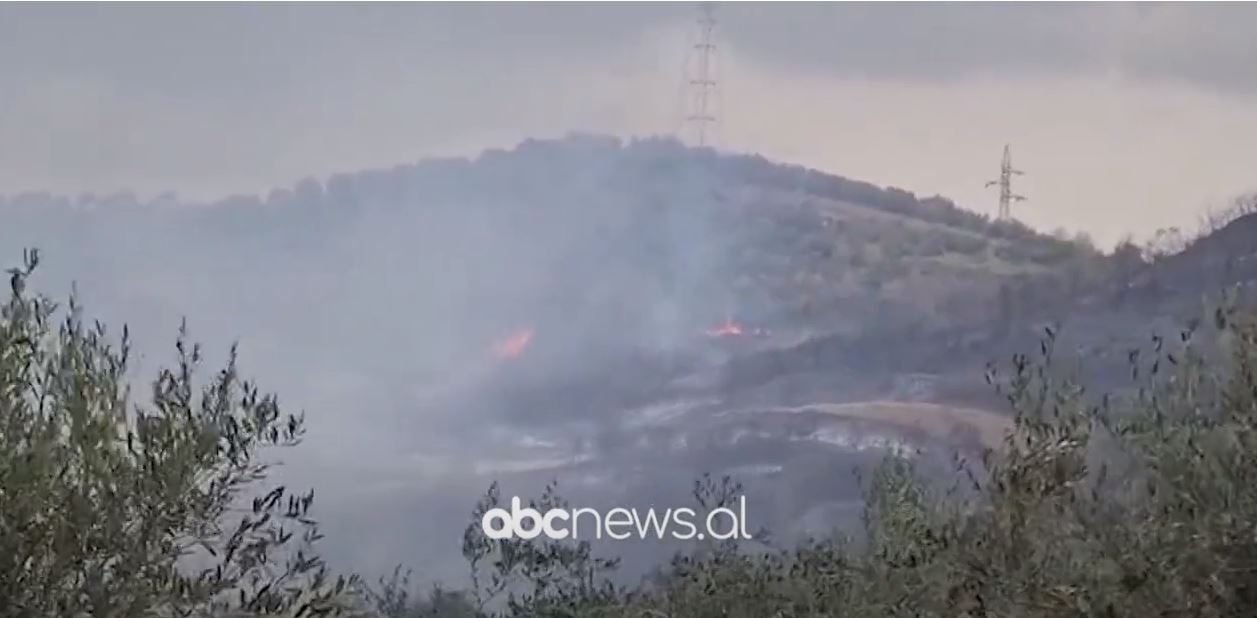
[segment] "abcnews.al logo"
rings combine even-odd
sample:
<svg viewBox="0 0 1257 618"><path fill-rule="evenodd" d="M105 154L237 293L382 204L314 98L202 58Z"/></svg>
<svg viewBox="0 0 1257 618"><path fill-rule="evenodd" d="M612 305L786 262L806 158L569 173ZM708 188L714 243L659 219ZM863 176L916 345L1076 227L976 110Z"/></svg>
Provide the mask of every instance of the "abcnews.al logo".
<svg viewBox="0 0 1257 618"><path fill-rule="evenodd" d="M528 540L541 536L554 540L590 538L620 540L648 538L686 540L749 540L753 538L747 531L746 502L745 495L737 500L737 510L724 507L713 509L702 518L691 508L648 509L643 512L637 509L613 508L604 512L590 508L563 509L555 508L542 512L534 508L523 506L519 497L511 498L510 509L496 508L486 511L481 521L483 531L488 538L497 540L516 538Z"/></svg>

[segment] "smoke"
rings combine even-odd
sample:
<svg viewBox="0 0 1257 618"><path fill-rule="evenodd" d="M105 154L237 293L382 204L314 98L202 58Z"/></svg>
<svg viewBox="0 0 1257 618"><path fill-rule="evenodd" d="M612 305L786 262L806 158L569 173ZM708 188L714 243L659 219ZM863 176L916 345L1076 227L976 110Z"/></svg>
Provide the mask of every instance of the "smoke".
<svg viewBox="0 0 1257 618"><path fill-rule="evenodd" d="M576 134L561 140L532 140L471 159L442 159L303 182L259 196L235 196L207 205L185 204L170 196L143 202L131 195L62 197L29 193L0 199L6 222L0 241L16 260L22 246L37 246L49 258L35 285L58 296L75 284L90 314L116 326L129 322L139 356L133 378L147 381L170 358L177 326L186 316L194 339L207 343L207 371L238 341L242 368L290 409L306 412L310 430L305 444L282 454L280 481L316 490L327 537L323 549L334 565L373 575L400 563L427 565L422 577L455 580L463 573L459 550L462 529L479 494L495 479L520 495L532 495L553 478L577 504L687 504L689 483L700 474L730 472L747 477L768 524L797 529L792 518L853 499L854 486L842 479L810 492L784 480L834 471L839 476L871 455L850 453L857 438L805 440L807 432L846 432L814 423L797 434L780 431L794 421L735 414L739 405L784 404L811 392L781 378L790 365L745 363L754 379L731 383L726 361L764 347L788 345L816 328L794 308L793 278L809 237L825 230L821 217L798 202L807 191L875 203L916 205L913 197L829 176L801 188L799 171L755 158L720 156L663 139L622 143L615 139ZM827 383L861 394L857 378L812 377ZM643 569L664 548L631 548Z"/></svg>
<svg viewBox="0 0 1257 618"><path fill-rule="evenodd" d="M6 198L3 243L14 260L23 246L37 246L48 258L37 285L59 297L75 285L89 312L113 324L131 323L139 356L134 379L144 380L173 355L173 338L180 319L187 317L193 338L208 344L209 371L233 342L240 342L243 369L310 419L308 443L285 455L284 479L318 488L323 512L349 523L385 507L413 524L437 516L440 539L454 548L460 533L454 513L463 514L490 479L467 473L518 438L530 418L556 425L592 420L644 399L667 378L672 364L652 364L685 349L705 325L723 315L724 296L707 303L721 258L710 216L716 183L689 151L664 140L625 147L613 139L575 136L559 142L528 141L512 151L488 151L475 160L440 160L304 182L265 198L235 197L202 207L139 202L132 196L62 198L30 194ZM365 529L346 524L341 550L374 567L388 566L361 554L375 542ZM510 362L491 353L494 344L516 336ZM387 537L407 534L401 521L375 528Z"/></svg>

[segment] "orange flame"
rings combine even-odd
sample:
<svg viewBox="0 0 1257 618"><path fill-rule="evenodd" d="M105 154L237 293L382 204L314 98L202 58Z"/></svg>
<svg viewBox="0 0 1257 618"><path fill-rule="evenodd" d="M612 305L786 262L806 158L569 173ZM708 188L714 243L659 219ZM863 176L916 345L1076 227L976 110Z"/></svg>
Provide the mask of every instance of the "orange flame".
<svg viewBox="0 0 1257 618"><path fill-rule="evenodd" d="M517 358L522 355L529 344L533 336L533 330L528 327L493 345L490 350L491 354L496 358L502 360Z"/></svg>
<svg viewBox="0 0 1257 618"><path fill-rule="evenodd" d="M716 337L739 336L745 333L741 325L733 321L731 317L727 317L724 323L719 328L707 331L707 334L712 337Z"/></svg>

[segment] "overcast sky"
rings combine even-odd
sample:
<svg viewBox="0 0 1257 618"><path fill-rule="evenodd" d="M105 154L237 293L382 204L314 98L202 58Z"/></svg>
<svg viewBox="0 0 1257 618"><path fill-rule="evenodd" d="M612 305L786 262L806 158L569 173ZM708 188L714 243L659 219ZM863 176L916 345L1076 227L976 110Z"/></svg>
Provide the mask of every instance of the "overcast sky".
<svg viewBox="0 0 1257 618"><path fill-rule="evenodd" d="M41 188L61 192L133 190L146 194L169 189L198 200L292 184L297 179L515 144L522 138L586 130L630 136L669 133L677 129L686 44L697 11L693 4L284 4L0 5L0 194ZM1257 186L1257 4L750 4L719 6L721 144L923 194L941 193L976 211L994 212L996 196L982 184L996 174L1002 145L1011 141L1017 165L1028 172L1016 190L1031 197L1016 213L1036 227L1086 230L1107 245L1128 231L1141 236L1168 225L1192 226L1201 211Z"/></svg>

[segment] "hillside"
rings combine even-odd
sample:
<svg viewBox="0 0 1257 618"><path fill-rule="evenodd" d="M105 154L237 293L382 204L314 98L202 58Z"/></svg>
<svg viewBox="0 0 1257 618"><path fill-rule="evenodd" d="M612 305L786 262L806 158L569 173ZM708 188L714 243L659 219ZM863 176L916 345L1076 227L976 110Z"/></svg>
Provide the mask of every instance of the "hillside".
<svg viewBox="0 0 1257 618"><path fill-rule="evenodd" d="M595 500L657 501L705 470L776 479L756 494L784 530L801 531L806 513L850 504L855 486L844 479L825 492L798 493L802 479L874 460L890 445L906 442L943 458L946 448L989 445L1002 408L981 379L984 362L1036 344L1037 323L1070 314L1125 272L1088 245L1039 234L1017 224L994 223L937 197L926 198L752 156L721 155L667 141L578 137L527 141L510 150L307 180L261 197L232 197L213 204L184 204L174 197L11 195L0 200L0 249L14 261L28 245L46 253L41 288L68 291L73 280L91 311L113 322L132 320L141 371L170 356L161 346L185 315L197 340L240 341L247 368L308 412L314 431L297 467L316 482L334 534L371 507L379 537L337 548L344 559L376 569L427 551L440 564L454 549L437 541L456 538L474 496L493 478L530 487L559 476ZM1108 301L1087 311L1097 328L1121 319ZM402 533L417 517L442 534L412 538Z"/></svg>
<svg viewBox="0 0 1257 618"><path fill-rule="evenodd" d="M474 160L440 160L306 181L265 197L232 197L210 205L185 205L168 196L141 203L130 196L64 198L38 194L10 196L0 203L10 223L0 235L4 247L39 244L57 261L82 253L100 268L149 270L144 257L170 254L196 268L249 268L242 276L264 278L300 261L304 279L334 278L352 268L407 268L415 277L401 287L445 303L516 307L516 315L486 315L472 306L457 311L474 323L458 336L473 339L562 313L563 326L580 328L583 342L603 330L631 331L629 341L694 334L729 317L782 333L864 329L871 321L940 322L972 315L975 307L994 304L1000 278L1043 272L1070 261L1094 257L1094 251L1013 225L995 225L940 198L919 199L911 194L747 156L724 156L652 139L624 144L609 138L575 137L563 140L526 142L511 151L489 151ZM113 242L122 235L129 239L124 249ZM303 292L286 288L286 299ZM353 282L325 281L337 287Z"/></svg>
<svg viewBox="0 0 1257 618"><path fill-rule="evenodd" d="M471 385L496 369L491 350L502 341L526 335L527 357L491 391L512 399L512 416L555 415L546 393L555 388L607 405L651 399L674 374L747 353L806 347L826 338L867 340L878 355L913 356L908 340L946 339L959 329L1005 325L1047 305L1044 281L1104 278L1107 261L1089 246L1041 235L1015 223L994 223L937 197L927 198L753 156L721 155L667 141L575 136L560 140L530 140L509 151L488 151L473 160L445 159L304 181L261 197L237 196L212 204L183 204L170 195L142 202L129 195L67 198L33 193L4 198L0 246L16 257L24 246L38 246L49 258L43 276L64 289L76 279L86 300L108 317L150 320L171 329L183 315L203 337L233 339L261 350L263 368L276 367L304 388L306 376L336 374L320 383L368 383L402 417L414 406L415 391ZM853 394L896 379L891 366L874 361L879 370L848 388ZM729 325L738 332L711 336Z"/></svg>

